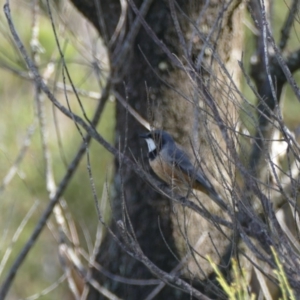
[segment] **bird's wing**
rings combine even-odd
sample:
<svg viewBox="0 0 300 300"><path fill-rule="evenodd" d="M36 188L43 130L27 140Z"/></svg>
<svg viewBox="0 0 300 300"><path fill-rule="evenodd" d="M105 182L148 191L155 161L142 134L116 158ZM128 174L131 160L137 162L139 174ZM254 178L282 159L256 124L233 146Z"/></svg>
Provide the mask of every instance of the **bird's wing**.
<svg viewBox="0 0 300 300"><path fill-rule="evenodd" d="M187 174L189 178L193 181L197 182L201 187L201 191L205 192L213 201L223 209L227 209L227 206L223 199L221 198L205 175L205 174L195 168L190 161L190 160L186 153L178 148L174 149L169 148L167 155L168 159L168 163L173 167L177 168L181 170L183 174ZM174 165L175 162L175 167Z"/></svg>
<svg viewBox="0 0 300 300"><path fill-rule="evenodd" d="M204 174L196 169L191 163L189 158L185 152L177 148L175 151L171 149L169 151L169 155L167 156L171 158L171 161L168 163L173 163L173 165L175 161L175 166L179 168L182 172L188 175L191 179L196 181L201 185L208 191L214 191L214 188Z"/></svg>

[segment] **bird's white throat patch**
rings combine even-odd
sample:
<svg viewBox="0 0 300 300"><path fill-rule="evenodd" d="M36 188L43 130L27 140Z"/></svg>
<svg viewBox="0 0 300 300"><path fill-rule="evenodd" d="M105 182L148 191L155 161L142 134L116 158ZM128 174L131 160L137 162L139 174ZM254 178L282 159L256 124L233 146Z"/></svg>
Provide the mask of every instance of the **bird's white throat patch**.
<svg viewBox="0 0 300 300"><path fill-rule="evenodd" d="M156 148L156 146L153 139L151 138L147 138L146 140L149 152L151 152L155 150Z"/></svg>

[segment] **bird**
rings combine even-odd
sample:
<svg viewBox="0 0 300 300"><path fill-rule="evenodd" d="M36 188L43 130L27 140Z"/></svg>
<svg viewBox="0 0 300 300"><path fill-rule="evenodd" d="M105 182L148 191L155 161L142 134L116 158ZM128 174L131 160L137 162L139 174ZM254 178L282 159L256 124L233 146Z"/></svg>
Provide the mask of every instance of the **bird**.
<svg viewBox="0 0 300 300"><path fill-rule="evenodd" d="M146 141L148 148L148 156L150 167L160 179L172 187L176 187L182 190L189 190L194 189L202 192L206 194L220 206L226 209L226 204L216 191L215 189L203 172L199 170L193 165L188 156L175 142L171 135L165 131L157 129L146 133L140 134L139 136Z"/></svg>

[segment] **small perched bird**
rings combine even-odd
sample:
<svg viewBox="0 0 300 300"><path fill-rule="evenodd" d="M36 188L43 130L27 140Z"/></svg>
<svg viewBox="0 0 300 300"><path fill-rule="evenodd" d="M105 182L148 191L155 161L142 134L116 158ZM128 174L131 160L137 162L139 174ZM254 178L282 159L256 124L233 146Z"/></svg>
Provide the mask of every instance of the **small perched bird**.
<svg viewBox="0 0 300 300"><path fill-rule="evenodd" d="M184 151L180 149L171 136L171 135L164 131L160 130L155 130L150 132L140 135L147 143L149 153L148 154L150 166L157 176L172 187L177 187L180 189L184 188L185 190L192 189L198 190L206 194L225 209L226 205L204 174L199 170L197 170L191 162L188 156Z"/></svg>

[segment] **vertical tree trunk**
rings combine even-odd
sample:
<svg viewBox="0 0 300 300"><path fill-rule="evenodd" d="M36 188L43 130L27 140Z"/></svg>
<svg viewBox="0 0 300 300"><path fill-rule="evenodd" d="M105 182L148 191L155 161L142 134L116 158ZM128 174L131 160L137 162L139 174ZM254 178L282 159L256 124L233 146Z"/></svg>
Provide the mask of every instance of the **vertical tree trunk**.
<svg viewBox="0 0 300 300"><path fill-rule="evenodd" d="M242 39L240 18L242 10L240 1L221 1L217 0L205 1L179 1L173 5L177 16L173 18L169 4L173 1L153 1L145 19L148 25L174 56L174 60L181 61L185 68L177 68L142 26L128 55L119 70L119 82L115 84L114 89L125 98L132 107L147 119L153 113L154 125L170 132L176 140L186 145L187 150L192 154L191 140L196 150L201 149L200 158L201 162L205 157L207 170L217 178L216 182L222 182L214 163L214 152L210 141L212 133L216 141L221 141L221 133L209 115L202 95L195 83L200 78L206 81L210 80L210 88L221 114L227 116L227 121L235 123L237 119L235 100L227 103L228 95L224 95L228 83L213 53L218 53L219 58L238 82L238 62ZM130 169L116 159L116 168L113 185L112 210L112 219L111 228L118 235L116 221L123 218L123 200L126 205L138 242L146 255L163 270L171 271L178 263L169 249L174 252L185 249L185 242L177 227L177 220L184 217L174 215L171 204L144 182ZM72 0L74 4L96 27L106 43L111 60L116 48L108 46L117 24L121 12L120 1L114 0L104 1ZM121 250L108 233L99 250L97 260L103 267L112 273L128 278L147 279L153 277L145 266L133 259ZM145 131L141 126L121 105L117 104L116 123L116 145L129 156L141 160L141 150L145 148L138 139L138 133ZM219 260L226 250L228 244L223 235L217 232L206 220L196 217L193 224L198 230L189 234L193 241L199 239L199 232L208 232L206 246L198 250L205 255L209 253ZM154 286L136 286L108 279L95 270L93 274L100 283L117 295L125 299L144 299L151 291ZM182 299L191 297L171 287L167 287L154 299ZM190 61L196 62L200 58L198 78L191 78L187 68ZM136 16L129 5L125 33L129 32ZM210 199L201 195L201 201L206 204L208 210L218 210L211 203ZM90 290L89 299L99 299L103 297L94 290ZM221 155L225 167L231 168L229 162ZM145 151L143 151L143 159L148 169ZM206 266L203 271L208 275L211 270ZM143 1L136 1L135 3L139 8ZM190 40L192 52L188 51ZM220 83L211 75L219 77ZM225 145L221 142L220 146L225 150ZM180 25L175 26L177 19ZM215 247L219 248L216 254ZM185 39L186 45L181 41Z"/></svg>

